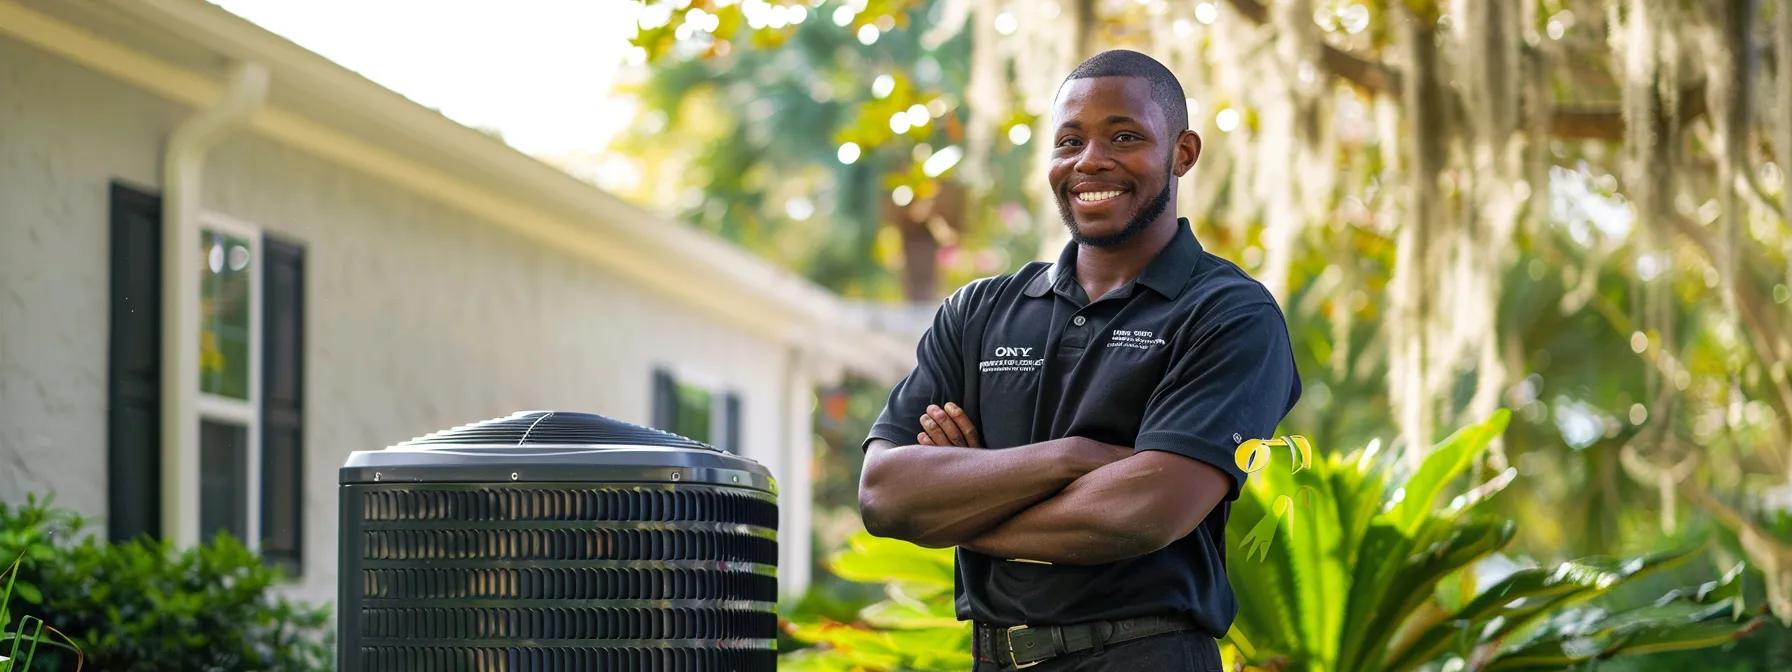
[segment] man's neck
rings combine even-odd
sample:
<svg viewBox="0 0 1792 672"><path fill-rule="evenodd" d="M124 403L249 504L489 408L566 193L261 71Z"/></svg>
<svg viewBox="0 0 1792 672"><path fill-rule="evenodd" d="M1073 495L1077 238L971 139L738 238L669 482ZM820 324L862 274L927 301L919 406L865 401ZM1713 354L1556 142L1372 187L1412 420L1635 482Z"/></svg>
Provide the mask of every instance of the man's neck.
<svg viewBox="0 0 1792 672"><path fill-rule="evenodd" d="M1137 278L1175 236L1181 226L1177 217L1172 211L1120 246L1101 248L1079 245L1076 257L1075 277L1092 303L1110 292Z"/></svg>

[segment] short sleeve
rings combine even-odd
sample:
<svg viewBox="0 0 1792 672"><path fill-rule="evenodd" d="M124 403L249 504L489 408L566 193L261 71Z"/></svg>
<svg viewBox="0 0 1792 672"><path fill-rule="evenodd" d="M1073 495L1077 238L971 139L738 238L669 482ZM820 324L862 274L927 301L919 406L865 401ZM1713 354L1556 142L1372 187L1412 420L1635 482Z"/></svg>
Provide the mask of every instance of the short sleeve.
<svg viewBox="0 0 1792 672"><path fill-rule="evenodd" d="M1171 365L1148 401L1134 450L1158 450L1179 454L1216 467L1232 478L1226 501L1236 500L1247 476L1235 462L1235 449L1247 439L1272 437L1277 425L1300 397L1300 384L1284 319L1275 304L1261 303L1235 309L1209 322Z"/></svg>
<svg viewBox="0 0 1792 672"><path fill-rule="evenodd" d="M971 294L971 287L967 286L947 299L937 311L931 325L921 338L917 348L915 368L892 389L884 408L861 447L866 448L872 439L884 439L900 445L911 445L921 430L919 418L928 406L954 401L964 388L961 351L961 342L966 304Z"/></svg>

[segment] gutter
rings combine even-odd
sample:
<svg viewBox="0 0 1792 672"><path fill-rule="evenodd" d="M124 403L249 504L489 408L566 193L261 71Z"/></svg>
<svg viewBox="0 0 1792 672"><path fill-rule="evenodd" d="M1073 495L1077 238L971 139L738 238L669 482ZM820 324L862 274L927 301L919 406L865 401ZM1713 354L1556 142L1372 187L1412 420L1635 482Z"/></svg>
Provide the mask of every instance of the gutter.
<svg viewBox="0 0 1792 672"><path fill-rule="evenodd" d="M162 326L161 435L162 451L161 478L163 538L183 547L200 542L200 456L198 432L200 286L198 273L200 237L198 218L201 208L205 152L227 134L242 127L267 98L270 71L257 62L237 62L224 89L214 103L177 127L168 141L163 161L162 250Z"/></svg>

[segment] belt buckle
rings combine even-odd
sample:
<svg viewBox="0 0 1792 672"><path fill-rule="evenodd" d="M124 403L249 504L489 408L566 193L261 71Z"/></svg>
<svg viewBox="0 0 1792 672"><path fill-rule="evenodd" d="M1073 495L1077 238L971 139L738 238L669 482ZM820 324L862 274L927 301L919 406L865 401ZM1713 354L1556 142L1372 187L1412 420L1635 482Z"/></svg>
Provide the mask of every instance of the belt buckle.
<svg viewBox="0 0 1792 672"><path fill-rule="evenodd" d="M1010 657L1010 662L1016 670L1026 669L1037 665L1047 659L1036 660L1023 664L1019 662L1014 650L1013 634L1018 631L1028 629L1030 626L1023 624L1008 627L1005 631L1006 647Z"/></svg>

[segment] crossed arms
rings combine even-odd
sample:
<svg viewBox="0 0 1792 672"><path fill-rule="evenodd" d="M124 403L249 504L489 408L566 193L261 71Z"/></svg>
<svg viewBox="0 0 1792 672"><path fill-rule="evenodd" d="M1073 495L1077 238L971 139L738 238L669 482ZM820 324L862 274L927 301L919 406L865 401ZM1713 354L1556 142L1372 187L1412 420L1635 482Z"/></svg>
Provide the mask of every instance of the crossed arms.
<svg viewBox="0 0 1792 672"><path fill-rule="evenodd" d="M1002 449L981 449L975 427L955 404L928 407L916 445L899 445L883 439L870 440L861 477L860 508L867 529L874 535L896 538L931 547L959 546L992 556L1077 565L1103 564L1146 554L1169 545L1194 530L1229 491L1230 477L1211 465L1173 453L1109 444L1077 436Z"/></svg>

